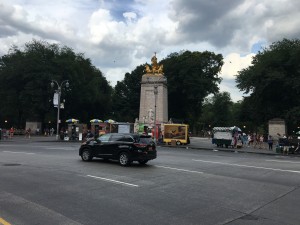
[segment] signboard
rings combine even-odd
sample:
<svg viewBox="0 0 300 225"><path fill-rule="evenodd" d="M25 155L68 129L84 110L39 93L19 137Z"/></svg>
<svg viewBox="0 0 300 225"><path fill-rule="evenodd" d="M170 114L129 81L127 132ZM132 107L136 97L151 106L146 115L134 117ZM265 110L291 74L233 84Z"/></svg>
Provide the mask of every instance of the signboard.
<svg viewBox="0 0 300 225"><path fill-rule="evenodd" d="M54 93L53 102L54 106L57 107L58 105L58 96L59 98L58 93Z"/></svg>
<svg viewBox="0 0 300 225"><path fill-rule="evenodd" d="M118 128L118 133L130 133L130 125L119 125Z"/></svg>
<svg viewBox="0 0 300 225"><path fill-rule="evenodd" d="M224 132L218 131L214 133L214 138L217 139L226 139L231 140L232 138L232 133L230 131L226 132Z"/></svg>

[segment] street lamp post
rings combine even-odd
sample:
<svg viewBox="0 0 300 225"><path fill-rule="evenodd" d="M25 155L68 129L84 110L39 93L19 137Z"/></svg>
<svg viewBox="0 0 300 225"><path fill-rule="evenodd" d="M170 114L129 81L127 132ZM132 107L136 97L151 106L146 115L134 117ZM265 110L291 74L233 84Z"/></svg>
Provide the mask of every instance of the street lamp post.
<svg viewBox="0 0 300 225"><path fill-rule="evenodd" d="M155 96L154 101L155 105L154 106L154 141L156 145L157 143L156 134L157 136L156 129L157 129L156 122L156 114L157 102L158 86L156 83L154 86L154 98Z"/></svg>
<svg viewBox="0 0 300 225"><path fill-rule="evenodd" d="M52 89L55 85L55 84L57 85L57 89L56 91L58 99L57 110L57 125L56 140L60 139L59 138L59 129L60 115L60 111L61 97L62 89L63 85L65 85L67 89L69 87L69 83L68 80L64 80L59 86L59 84L56 80L52 80L51 83L51 85Z"/></svg>

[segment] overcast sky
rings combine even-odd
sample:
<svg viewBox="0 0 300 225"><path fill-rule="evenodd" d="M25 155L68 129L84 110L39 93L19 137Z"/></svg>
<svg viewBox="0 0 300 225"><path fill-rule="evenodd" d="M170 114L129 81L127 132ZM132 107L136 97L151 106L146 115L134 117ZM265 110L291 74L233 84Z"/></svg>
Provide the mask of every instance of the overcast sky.
<svg viewBox="0 0 300 225"><path fill-rule="evenodd" d="M199 51L210 51L223 54L225 63L221 75L223 79L219 90L230 92L234 101L241 100L243 95L235 86L234 77L237 71L250 65L252 57L258 50L284 38L299 38L300 28L300 0L294 0L0 0L0 56L7 54L9 49L13 44L23 48L25 42L30 42L33 38L37 40L45 40L51 43L57 43L73 48L76 53L84 53L86 57L91 59L93 64L101 70L112 86L123 79L125 73L131 71L141 64L149 62L155 51L159 62L171 53L182 50Z"/></svg>

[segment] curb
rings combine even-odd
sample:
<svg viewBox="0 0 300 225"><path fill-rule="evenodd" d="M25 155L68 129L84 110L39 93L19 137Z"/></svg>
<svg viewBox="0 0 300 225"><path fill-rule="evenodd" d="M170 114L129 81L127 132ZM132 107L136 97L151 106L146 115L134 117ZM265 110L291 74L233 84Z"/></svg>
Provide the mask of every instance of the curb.
<svg viewBox="0 0 300 225"><path fill-rule="evenodd" d="M169 147L174 148L189 149L200 150L213 151L217 151L239 153L244 153L257 154L268 155L281 156L285 156L300 157L300 154L294 154L284 155L280 153L272 152L267 152L251 151L235 149L231 149L217 148L205 147L187 146L178 146L162 145L158 145L161 147Z"/></svg>

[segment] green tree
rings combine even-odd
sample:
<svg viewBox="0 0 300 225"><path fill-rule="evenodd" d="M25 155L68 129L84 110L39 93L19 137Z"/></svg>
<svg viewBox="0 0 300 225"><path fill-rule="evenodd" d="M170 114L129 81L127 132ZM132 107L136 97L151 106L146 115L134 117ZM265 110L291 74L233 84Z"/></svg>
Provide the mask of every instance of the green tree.
<svg viewBox="0 0 300 225"><path fill-rule="evenodd" d="M169 116L172 118L179 118L190 124L193 130L199 121L202 109L202 104L205 97L212 93L217 93L219 90L218 85L221 81L219 73L223 64L223 59L222 55L206 51L204 52L195 52L185 51L183 52L170 54L168 57L161 62L164 66L164 71L168 81Z"/></svg>
<svg viewBox="0 0 300 225"><path fill-rule="evenodd" d="M233 126L234 124L232 123L233 113L232 111L233 107L233 103L230 96L230 93L226 92L220 92L222 93L217 93L214 95L205 99L203 106L203 112L202 110L201 120L203 124L206 124L206 129L208 124L210 127L212 127L219 126L217 127Z"/></svg>
<svg viewBox="0 0 300 225"><path fill-rule="evenodd" d="M214 95L213 98L212 103L213 101L212 107L212 111L214 115L212 122L212 125L215 126L219 126L223 127L228 126L232 126L235 124L232 124L232 117L233 115L231 110L233 104L231 100L230 93L226 92L222 92Z"/></svg>
<svg viewBox="0 0 300 225"><path fill-rule="evenodd" d="M56 110L52 104L52 99L54 91L50 86L51 80L56 80L59 84L64 80L69 80L70 88L68 91L63 89L62 101L66 98L65 109L61 110L62 114L60 119L65 119L69 117L78 117L84 122L95 116L104 116L111 110L111 96L112 88L106 80L102 73L91 64L90 59L86 59L82 53L77 54L71 49L65 46L61 47L56 44L50 44L44 41L38 41L34 40L26 44L22 50L15 46L10 49L9 53L1 57L0 62L0 118L7 118L11 125L18 127L24 127L26 121L31 120L36 121L40 121L45 123L56 120Z"/></svg>
<svg viewBox="0 0 300 225"><path fill-rule="evenodd" d="M236 78L237 87L242 91L251 95L244 99L248 102L243 107L251 107L251 116L257 126L265 123L272 118L278 117L286 119L290 129L293 129L297 123L299 127L299 113L298 115L300 102L299 94L300 90L300 72L299 68L300 62L300 41L297 39L293 40L283 39L282 41L276 42L269 47L260 52L253 58L251 66L239 72Z"/></svg>

